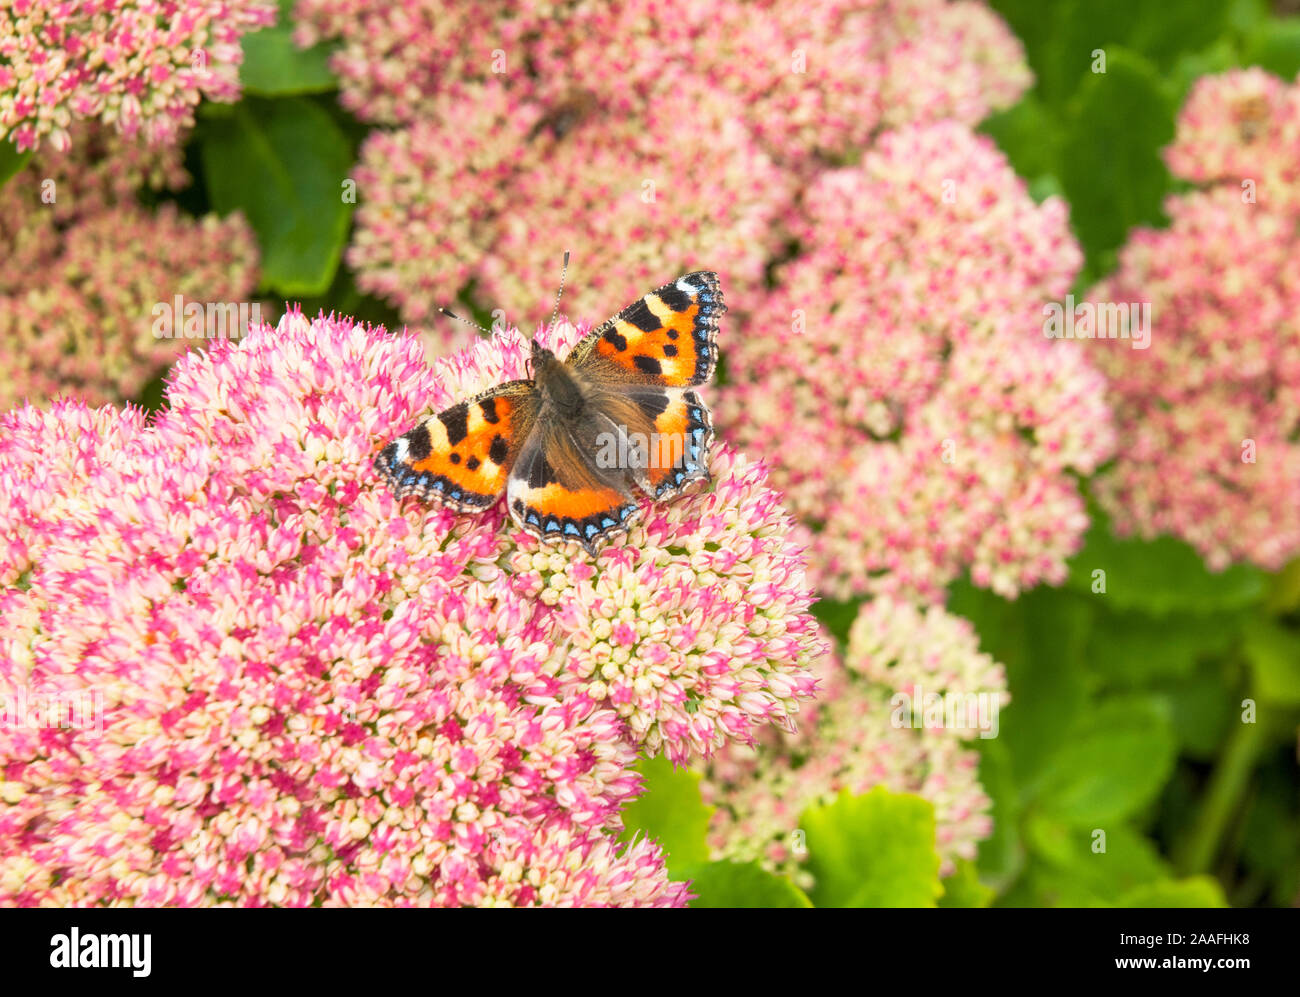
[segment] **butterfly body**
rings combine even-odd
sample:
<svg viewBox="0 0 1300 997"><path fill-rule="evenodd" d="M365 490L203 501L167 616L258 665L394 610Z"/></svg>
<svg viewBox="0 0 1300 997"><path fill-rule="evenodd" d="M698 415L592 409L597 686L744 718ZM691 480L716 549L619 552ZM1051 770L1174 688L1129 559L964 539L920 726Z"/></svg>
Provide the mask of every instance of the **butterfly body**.
<svg viewBox="0 0 1300 997"><path fill-rule="evenodd" d="M708 480L708 454L713 438L710 412L692 388L711 378L716 361L716 332L725 307L715 274L697 271L653 291L589 333L563 360L534 341L531 379L506 382L431 417L382 449L375 467L399 496L411 494L434 499L464 513L490 508L504 491L510 516L524 530L544 540L575 540L590 552L634 524L640 511L638 493L657 499L671 498L694 480Z"/></svg>

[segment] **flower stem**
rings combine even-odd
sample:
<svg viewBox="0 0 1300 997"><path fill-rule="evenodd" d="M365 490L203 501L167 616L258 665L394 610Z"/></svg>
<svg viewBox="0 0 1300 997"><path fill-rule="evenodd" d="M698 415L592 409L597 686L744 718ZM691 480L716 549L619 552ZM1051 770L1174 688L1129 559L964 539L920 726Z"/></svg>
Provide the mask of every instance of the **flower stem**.
<svg viewBox="0 0 1300 997"><path fill-rule="evenodd" d="M1213 772L1192 827L1191 834L1183 840L1175 855L1175 864L1181 874L1189 875L1209 872L1221 848L1224 834L1230 822L1238 813L1259 759L1271 741L1266 720L1262 715L1256 723L1241 723L1231 734Z"/></svg>

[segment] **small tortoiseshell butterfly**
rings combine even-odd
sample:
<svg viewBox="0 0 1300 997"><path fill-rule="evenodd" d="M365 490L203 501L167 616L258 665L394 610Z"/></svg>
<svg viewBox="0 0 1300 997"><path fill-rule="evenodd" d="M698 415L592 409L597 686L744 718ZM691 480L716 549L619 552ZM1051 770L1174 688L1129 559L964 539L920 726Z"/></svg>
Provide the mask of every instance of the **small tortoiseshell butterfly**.
<svg viewBox="0 0 1300 997"><path fill-rule="evenodd" d="M519 527L542 540L576 540L593 555L606 540L632 527L639 510L634 488L658 500L675 496L692 480L709 480L708 464L713 435L710 411L692 388L710 380L716 364L716 335L725 306L717 275L695 271L651 292L584 336L563 361L534 341L532 345L532 379L504 383L429 418L388 445L378 455L374 465L399 497L412 494L437 500L460 512L477 512L494 505L504 489L510 516Z"/></svg>

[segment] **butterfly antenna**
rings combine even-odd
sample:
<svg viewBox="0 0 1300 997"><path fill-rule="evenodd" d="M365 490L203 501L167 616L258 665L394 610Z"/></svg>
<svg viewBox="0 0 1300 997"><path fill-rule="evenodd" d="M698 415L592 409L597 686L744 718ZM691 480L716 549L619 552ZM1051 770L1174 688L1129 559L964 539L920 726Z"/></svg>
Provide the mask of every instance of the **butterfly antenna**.
<svg viewBox="0 0 1300 997"><path fill-rule="evenodd" d="M456 314L444 307L439 307L439 312L455 320L462 322L475 328L486 334L491 335L490 331L477 323Z"/></svg>
<svg viewBox="0 0 1300 997"><path fill-rule="evenodd" d="M570 252L565 250L563 261L561 279L554 306L551 322L551 326L554 327L558 312L558 308L565 284L565 278L570 258Z"/></svg>

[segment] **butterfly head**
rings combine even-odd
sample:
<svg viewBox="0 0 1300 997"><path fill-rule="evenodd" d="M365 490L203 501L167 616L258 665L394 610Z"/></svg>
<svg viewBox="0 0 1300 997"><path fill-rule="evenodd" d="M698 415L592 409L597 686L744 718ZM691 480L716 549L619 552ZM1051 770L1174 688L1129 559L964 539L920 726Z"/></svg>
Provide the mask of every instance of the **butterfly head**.
<svg viewBox="0 0 1300 997"><path fill-rule="evenodd" d="M531 343L531 364L533 377L536 378L560 365L559 361L554 352L544 347L534 339Z"/></svg>
<svg viewBox="0 0 1300 997"><path fill-rule="evenodd" d="M571 370L550 350L533 341L531 363L533 380L542 398L550 403L556 413L567 417L577 417L585 408L582 388Z"/></svg>

